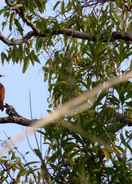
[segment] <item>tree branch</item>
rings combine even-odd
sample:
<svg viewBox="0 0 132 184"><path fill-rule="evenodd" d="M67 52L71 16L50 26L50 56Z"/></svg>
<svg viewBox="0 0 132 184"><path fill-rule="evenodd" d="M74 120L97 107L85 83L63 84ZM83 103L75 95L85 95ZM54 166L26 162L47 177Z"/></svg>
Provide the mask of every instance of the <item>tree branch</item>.
<svg viewBox="0 0 132 184"><path fill-rule="evenodd" d="M91 34L92 33L82 32L76 31L72 29L66 29L52 30L49 29L44 32L46 33L39 33L35 31L31 31L26 34L23 38L17 39L10 39L6 37L0 32L0 40L6 44L9 45L19 45L28 42L31 38L35 36L36 37L44 37L49 36L49 33L52 36L57 35L61 35L70 36L72 38L76 38L80 39L85 40L96 42L98 40L96 36ZM111 41L112 42L118 40L122 40L132 42L132 32L127 32L123 33L116 31L114 32L113 32L110 38L107 37L106 39L104 35L100 38L100 41L105 42Z"/></svg>
<svg viewBox="0 0 132 184"><path fill-rule="evenodd" d="M32 29L34 33L39 33L39 31L31 21L26 17L22 8L12 8L21 18L23 21L24 22L28 25L26 26L28 26Z"/></svg>
<svg viewBox="0 0 132 184"><path fill-rule="evenodd" d="M116 119L116 123L112 124L114 123L112 122L108 125L110 133L111 132L116 133L117 132L126 126L132 126L132 119L131 119L125 115L121 113L117 112L114 112L112 116Z"/></svg>
<svg viewBox="0 0 132 184"><path fill-rule="evenodd" d="M24 22L33 30L29 32L25 35L25 36L19 39L9 39L6 37L0 32L0 40L6 44L9 45L19 45L25 43L33 37L45 37L57 35L62 35L69 36L73 38L77 38L79 39L91 41L95 42L99 40L102 41L102 42L106 42L110 41L112 42L118 40L122 40L132 42L132 32L127 32L123 33L116 31L112 32L111 36L109 37L105 36L102 32L102 36L99 39L94 35L90 33L86 32L81 32L71 29L67 29L67 28L55 30L51 29L48 29L43 32L37 29L37 27L25 16L23 6L18 7L16 3L18 2L16 2L13 3L7 0L5 0L6 3L10 9L16 12L23 21ZM94 1L90 0L92 1L84 1L84 4L89 5L90 2L97 3L104 3L110 1L110 0L98 0ZM112 0L113 1L115 0ZM15 3L15 6L14 4Z"/></svg>
<svg viewBox="0 0 132 184"><path fill-rule="evenodd" d="M36 34L32 31L28 32L23 38L17 39L10 39L6 37L0 32L0 40L7 45L11 45L12 46L16 45L20 45L24 43L27 43L29 39L30 40L33 36L36 36Z"/></svg>
<svg viewBox="0 0 132 184"><path fill-rule="evenodd" d="M33 126L33 125L37 120L38 122L38 119L34 119L32 120L24 117L18 114L13 106L6 104L5 103L4 109L5 107L5 111L8 116L4 117L0 117L0 124L14 123L20 125L25 126L29 126L27 127ZM109 130L114 133L126 126L132 126L132 119L129 118L123 114L116 112L113 114L114 118L115 116L118 122L115 124L114 125L111 121L111 125L109 125ZM61 123L61 126L66 127L66 123L62 122L64 123ZM58 123L55 123L55 127L57 124ZM72 124L71 125L72 127Z"/></svg>
<svg viewBox="0 0 132 184"><path fill-rule="evenodd" d="M115 2L116 4L116 1L114 0L85 0L81 3L84 5L81 6L82 8L91 7L93 6L94 7L99 4L102 4L100 5L110 2ZM122 1L119 7L121 8L125 8L126 10L131 12L132 8L132 5L128 5L130 4L126 1L123 2Z"/></svg>
<svg viewBox="0 0 132 184"><path fill-rule="evenodd" d="M32 124L33 126L34 121L35 121L37 120L32 120L25 118L21 116L22 117L12 116L8 116L6 117L1 117L0 120L0 124L14 123L17 124L24 126L29 126L29 128Z"/></svg>
<svg viewBox="0 0 132 184"><path fill-rule="evenodd" d="M6 104L4 107L7 115L9 116L4 117L0 117L0 124L13 123L18 124L24 126L32 126L35 121L36 123L37 119L35 119L31 120L26 118L22 116L17 113L13 106Z"/></svg>
<svg viewBox="0 0 132 184"><path fill-rule="evenodd" d="M90 0L85 0L81 3L84 4L80 7L84 8L97 5L98 4L103 4L110 1L110 0L95 0L96 1ZM111 0L111 1L115 1L113 0Z"/></svg>

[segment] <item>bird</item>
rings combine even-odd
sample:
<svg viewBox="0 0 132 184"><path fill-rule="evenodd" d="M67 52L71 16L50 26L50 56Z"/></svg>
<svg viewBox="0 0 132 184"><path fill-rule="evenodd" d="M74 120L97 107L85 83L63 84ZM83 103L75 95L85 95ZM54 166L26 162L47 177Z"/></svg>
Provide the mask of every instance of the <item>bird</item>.
<svg viewBox="0 0 132 184"><path fill-rule="evenodd" d="M4 110L4 106L5 92L5 88L3 84L1 82L0 85L0 110L3 111ZM4 76L0 74L0 77L2 77Z"/></svg>

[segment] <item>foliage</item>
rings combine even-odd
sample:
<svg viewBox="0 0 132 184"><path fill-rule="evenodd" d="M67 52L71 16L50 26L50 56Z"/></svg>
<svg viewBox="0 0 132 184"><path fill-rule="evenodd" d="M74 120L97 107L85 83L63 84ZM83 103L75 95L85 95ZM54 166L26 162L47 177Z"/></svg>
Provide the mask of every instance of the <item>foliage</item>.
<svg viewBox="0 0 132 184"><path fill-rule="evenodd" d="M2 18L2 32L9 33L9 37L1 40L7 45L7 49L1 52L1 63L10 62L23 64L23 72L26 72L30 64L40 63L44 72L44 78L48 83L48 88L51 96L48 98L49 106L48 112L54 109L59 105L96 86L100 83L117 76L132 69L131 54L132 56L132 42L124 36L130 34L130 28L132 24L132 15L131 13L132 5L131 1L118 0L116 1L92 1L66 0L52 2L44 0L37 0L30 1L20 0L12 1L6 0L4 6L0 11ZM17 157L14 152L8 154L13 158L1 158L1 166L6 168L1 171L1 181L5 181L12 177L12 172L16 172L11 182L46 183L67 183L71 184L78 183L105 184L110 183L115 184L132 182L132 170L131 161L132 157L131 138L131 129L126 128L127 123L121 122L115 114L120 112L124 115L125 114L131 118L132 82L128 81L110 89L99 95L91 108L72 117L66 117L58 121L55 126L50 126L38 132L43 136L43 142L49 146L45 158L39 148L33 150L39 160L39 165L37 161L29 162L25 165L21 158L18 159L19 165L16 161ZM81 39L72 35L67 35L66 28L78 32L78 34L85 33L89 33L92 39ZM84 133L81 134L77 131L69 130L61 125L62 121L65 124L77 125ZM114 31L120 32L120 39L117 40L112 37ZM15 38L15 31L20 38ZM46 54L47 61L42 60ZM91 139L95 135L97 141ZM103 140L104 144L100 144L99 140ZM9 169L4 165L8 163ZM84 135L89 135L90 139ZM35 168L31 165L35 165Z"/></svg>

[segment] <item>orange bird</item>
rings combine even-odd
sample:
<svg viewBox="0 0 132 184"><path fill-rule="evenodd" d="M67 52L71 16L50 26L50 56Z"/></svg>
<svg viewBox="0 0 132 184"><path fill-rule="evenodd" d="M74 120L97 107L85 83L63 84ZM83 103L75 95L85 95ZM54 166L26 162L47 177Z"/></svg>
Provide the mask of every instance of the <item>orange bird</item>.
<svg viewBox="0 0 132 184"><path fill-rule="evenodd" d="M3 111L4 110L4 106L5 92L5 86L4 88L3 84L0 83L0 110ZM0 75L0 77L3 77L3 75Z"/></svg>

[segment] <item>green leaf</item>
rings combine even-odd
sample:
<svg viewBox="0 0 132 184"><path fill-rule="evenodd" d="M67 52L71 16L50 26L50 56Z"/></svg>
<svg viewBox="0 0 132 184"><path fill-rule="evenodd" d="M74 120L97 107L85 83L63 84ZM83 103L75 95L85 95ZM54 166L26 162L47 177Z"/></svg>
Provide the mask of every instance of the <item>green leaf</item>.
<svg viewBox="0 0 132 184"><path fill-rule="evenodd" d="M15 24L16 26L18 31L19 31L22 36L23 34L23 29L21 25L19 20L15 19L14 18Z"/></svg>
<svg viewBox="0 0 132 184"><path fill-rule="evenodd" d="M10 16L9 23L9 30L12 31L13 23L13 22L15 18L15 14L13 12Z"/></svg>
<svg viewBox="0 0 132 184"><path fill-rule="evenodd" d="M29 59L30 58L26 57L25 58L22 71L24 74L26 72L29 66L30 62L29 63Z"/></svg>
<svg viewBox="0 0 132 184"><path fill-rule="evenodd" d="M57 10L56 9L60 3L62 1L57 1L53 7L53 10Z"/></svg>
<svg viewBox="0 0 132 184"><path fill-rule="evenodd" d="M1 54L1 61L3 65L5 61L8 61L8 57L7 56L3 51Z"/></svg>
<svg viewBox="0 0 132 184"><path fill-rule="evenodd" d="M66 2L62 1L61 6L61 14L63 15L65 12L65 3Z"/></svg>

